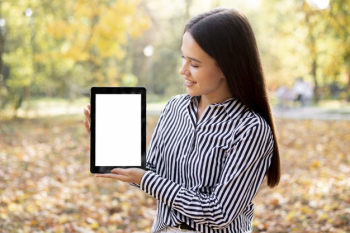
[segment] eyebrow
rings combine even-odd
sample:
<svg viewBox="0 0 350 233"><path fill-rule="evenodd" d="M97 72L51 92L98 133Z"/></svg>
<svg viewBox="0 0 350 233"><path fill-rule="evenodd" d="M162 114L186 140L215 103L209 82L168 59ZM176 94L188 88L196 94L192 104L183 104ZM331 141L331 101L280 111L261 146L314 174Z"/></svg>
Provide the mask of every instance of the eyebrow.
<svg viewBox="0 0 350 233"><path fill-rule="evenodd" d="M185 57L191 60L195 61L199 63L203 63L202 62L194 58L190 57ZM180 50L182 54L183 55L182 49Z"/></svg>

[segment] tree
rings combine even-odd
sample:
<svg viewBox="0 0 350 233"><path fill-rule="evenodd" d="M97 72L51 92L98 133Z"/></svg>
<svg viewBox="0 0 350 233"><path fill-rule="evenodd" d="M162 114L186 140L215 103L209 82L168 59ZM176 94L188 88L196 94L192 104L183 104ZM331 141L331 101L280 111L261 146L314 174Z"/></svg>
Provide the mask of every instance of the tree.
<svg viewBox="0 0 350 233"><path fill-rule="evenodd" d="M315 91L314 100L316 103L321 97L319 88L335 81L344 73L347 78L347 92L349 93L350 87L349 74L349 45L350 5L350 1L331 0L328 6L320 6L320 1L306 0L295 1L285 0L279 1L263 1L259 9L261 18L259 23L258 32L258 41L263 46L260 46L267 73L267 78L272 78L275 85L288 85L289 80L293 80L296 77L301 76L311 78L313 82Z"/></svg>
<svg viewBox="0 0 350 233"><path fill-rule="evenodd" d="M12 103L14 109L19 108L24 100L29 100L33 92L36 96L45 94L48 96L57 95L65 97L74 97L74 93L82 88L97 85L118 85L123 84L126 70L124 66L125 49L132 39L140 36L150 25L149 17L140 8L140 0L120 0L116 1L106 0L78 0L74 1L46 0L38 1L22 0L4 1L0 6L6 21L6 37L7 45L3 54L4 64L10 68L10 74L4 82L4 91L0 93L6 93L1 98L2 105Z"/></svg>
<svg viewBox="0 0 350 233"><path fill-rule="evenodd" d="M61 41L61 50L56 50L50 51L58 59L63 59L73 63L72 72L83 73L85 80L90 85L119 85L123 82L121 78L126 70L124 66L125 62L123 59L126 53L126 49L132 38L140 36L144 30L150 26L149 17L138 9L139 1L135 0L131 1L109 1L105 0L85 1L80 0L66 5L66 10L70 16L66 19L53 16L47 25L48 34L54 36L56 40Z"/></svg>
<svg viewBox="0 0 350 233"><path fill-rule="evenodd" d="M319 9L313 7L305 0L303 0L300 9L304 16L304 22L302 22L307 32L305 44L309 52L310 60L310 72L313 79L314 85L314 102L318 104L319 98L319 84L317 72L318 68L318 59L319 53L317 43L318 38L324 33L324 29L320 20L321 18L321 13Z"/></svg>
<svg viewBox="0 0 350 233"><path fill-rule="evenodd" d="M328 22L331 29L330 31L333 37L338 41L338 45L336 51L339 57L341 57L342 64L341 64L345 71L344 73L347 77L346 91L347 95L347 101L350 101L350 46L349 48L350 42L350 0L330 0L330 8L327 15L329 20Z"/></svg>

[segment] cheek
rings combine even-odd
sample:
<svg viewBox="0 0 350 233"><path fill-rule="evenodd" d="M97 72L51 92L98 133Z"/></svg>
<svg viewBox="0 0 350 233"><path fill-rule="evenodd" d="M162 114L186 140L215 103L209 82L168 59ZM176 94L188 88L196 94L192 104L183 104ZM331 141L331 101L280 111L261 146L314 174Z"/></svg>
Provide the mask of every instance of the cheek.
<svg viewBox="0 0 350 233"><path fill-rule="evenodd" d="M209 74L213 82L218 83L222 81L224 77L224 76L220 69L216 68L217 69L214 69L210 72L208 72L208 76Z"/></svg>
<svg viewBox="0 0 350 233"><path fill-rule="evenodd" d="M217 66L215 66L212 70L212 76L219 78L223 78L224 77L223 73L219 67Z"/></svg>
<svg viewBox="0 0 350 233"><path fill-rule="evenodd" d="M197 82L204 83L208 81L208 75L204 70L200 70L195 68L191 68L193 69L190 69L191 75L195 80Z"/></svg>
<svg viewBox="0 0 350 233"><path fill-rule="evenodd" d="M192 76L197 80L203 84L205 84L211 86L215 86L221 82L221 77L222 77L219 72L217 72L214 70L203 70L203 73L202 71L200 72L192 73Z"/></svg>

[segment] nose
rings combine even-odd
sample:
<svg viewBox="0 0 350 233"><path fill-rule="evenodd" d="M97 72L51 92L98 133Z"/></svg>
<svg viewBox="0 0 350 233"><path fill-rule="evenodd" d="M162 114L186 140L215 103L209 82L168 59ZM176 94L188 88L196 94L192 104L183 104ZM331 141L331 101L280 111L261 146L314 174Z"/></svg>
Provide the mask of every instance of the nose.
<svg viewBox="0 0 350 233"><path fill-rule="evenodd" d="M185 69L184 70L184 66L183 63L180 69L179 68L179 73L182 75L184 75Z"/></svg>
<svg viewBox="0 0 350 233"><path fill-rule="evenodd" d="M182 75L189 76L190 74L190 73L187 68L186 62L184 61L183 60L181 68L179 69L179 73Z"/></svg>

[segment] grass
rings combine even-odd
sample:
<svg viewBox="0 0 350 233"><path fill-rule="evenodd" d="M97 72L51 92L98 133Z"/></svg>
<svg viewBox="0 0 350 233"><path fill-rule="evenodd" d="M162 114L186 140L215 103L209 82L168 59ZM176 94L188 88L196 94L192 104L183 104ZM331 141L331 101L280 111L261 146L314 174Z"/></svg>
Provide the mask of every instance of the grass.
<svg viewBox="0 0 350 233"><path fill-rule="evenodd" d="M90 97L83 97L72 99L56 98L50 98L44 97L42 98L34 98L29 101L24 101L21 106L17 111L17 118L34 118L46 116L71 115L74 114L80 114L82 111L90 101ZM168 100L165 97L152 95L153 96L147 96L147 106L149 110L158 110L164 106ZM14 115L14 111L9 107L0 110L0 119L11 119Z"/></svg>

